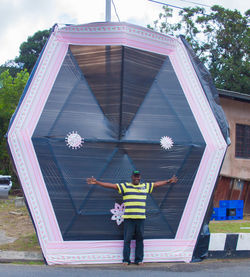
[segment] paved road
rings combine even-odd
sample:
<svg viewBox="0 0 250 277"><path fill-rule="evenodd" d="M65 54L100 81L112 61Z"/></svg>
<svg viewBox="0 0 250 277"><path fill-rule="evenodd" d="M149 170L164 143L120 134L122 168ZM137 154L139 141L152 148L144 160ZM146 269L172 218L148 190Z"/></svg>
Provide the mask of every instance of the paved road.
<svg viewBox="0 0 250 277"><path fill-rule="evenodd" d="M192 276L207 277L239 277L250 277L250 259L246 259L244 260L208 260L198 263L182 264L184 263L158 264L146 264L142 267L140 267L133 265L126 267L119 265L81 266L72 267L58 266L16 265L4 264L0 264L0 276L9 277L52 277L64 277L68 276L73 277L84 276L99 277L123 277L127 276L132 277L164 277L168 276L175 277L188 277Z"/></svg>

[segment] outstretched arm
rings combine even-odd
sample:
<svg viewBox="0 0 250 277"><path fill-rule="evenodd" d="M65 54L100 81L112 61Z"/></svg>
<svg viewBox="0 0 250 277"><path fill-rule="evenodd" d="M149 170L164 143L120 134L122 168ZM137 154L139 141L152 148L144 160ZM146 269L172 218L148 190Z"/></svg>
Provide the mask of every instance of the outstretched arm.
<svg viewBox="0 0 250 277"><path fill-rule="evenodd" d="M169 183L175 183L179 180L178 179L174 174L171 179L160 181L154 182L154 188L157 187L159 187L165 185Z"/></svg>
<svg viewBox="0 0 250 277"><path fill-rule="evenodd" d="M110 188L118 190L118 189L117 185L112 183L107 183L96 180L93 176L91 178L87 178L87 183L90 184L94 184L99 185L106 188Z"/></svg>

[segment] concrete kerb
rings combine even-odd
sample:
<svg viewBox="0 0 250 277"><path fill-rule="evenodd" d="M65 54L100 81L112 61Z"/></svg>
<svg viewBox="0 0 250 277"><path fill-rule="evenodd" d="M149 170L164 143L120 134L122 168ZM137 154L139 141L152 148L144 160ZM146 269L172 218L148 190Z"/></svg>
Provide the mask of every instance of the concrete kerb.
<svg viewBox="0 0 250 277"><path fill-rule="evenodd" d="M208 258L217 258L215 259L222 258L249 258L250 256L250 233L227 234L225 234L227 233L211 233L210 235L210 239L208 251Z"/></svg>
<svg viewBox="0 0 250 277"><path fill-rule="evenodd" d="M22 262L35 261L44 261L43 256L41 252L37 252L21 251L1 251L0 249L0 262L14 262L18 261Z"/></svg>

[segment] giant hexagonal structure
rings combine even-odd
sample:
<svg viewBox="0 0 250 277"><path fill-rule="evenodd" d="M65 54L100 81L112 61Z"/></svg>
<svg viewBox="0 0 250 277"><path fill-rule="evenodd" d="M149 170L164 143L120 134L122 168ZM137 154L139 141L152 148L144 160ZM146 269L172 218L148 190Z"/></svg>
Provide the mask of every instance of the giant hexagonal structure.
<svg viewBox="0 0 250 277"><path fill-rule="evenodd" d="M107 182L125 182L130 180L131 171L139 168L145 181L150 182L169 178L175 173L178 177L178 184L157 188L147 199L147 217L145 229L145 261L190 261L192 256L202 224L227 146L210 99L205 92L189 53L181 39L163 35L147 29L126 23L92 23L87 25L55 27L33 71L17 110L11 121L8 133L8 142L12 157L22 185L46 261L50 264L67 263L71 264L86 263L110 263L122 261L123 227L111 220L114 204L123 202L121 197L114 191L86 184L86 178L92 176Z"/></svg>

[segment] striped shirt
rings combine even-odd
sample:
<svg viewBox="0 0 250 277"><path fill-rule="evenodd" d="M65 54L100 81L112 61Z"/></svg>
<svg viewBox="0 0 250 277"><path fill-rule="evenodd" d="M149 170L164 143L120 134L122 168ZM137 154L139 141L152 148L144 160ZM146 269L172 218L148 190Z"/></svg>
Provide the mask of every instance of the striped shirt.
<svg viewBox="0 0 250 277"><path fill-rule="evenodd" d="M123 217L125 219L145 219L146 217L145 213L146 211L146 203L147 195L151 193L152 193L153 188L154 184L152 183L142 183L138 185L134 185L131 183L119 183L121 184L117 184L118 190L121 195L122 193L125 209L125 211Z"/></svg>

